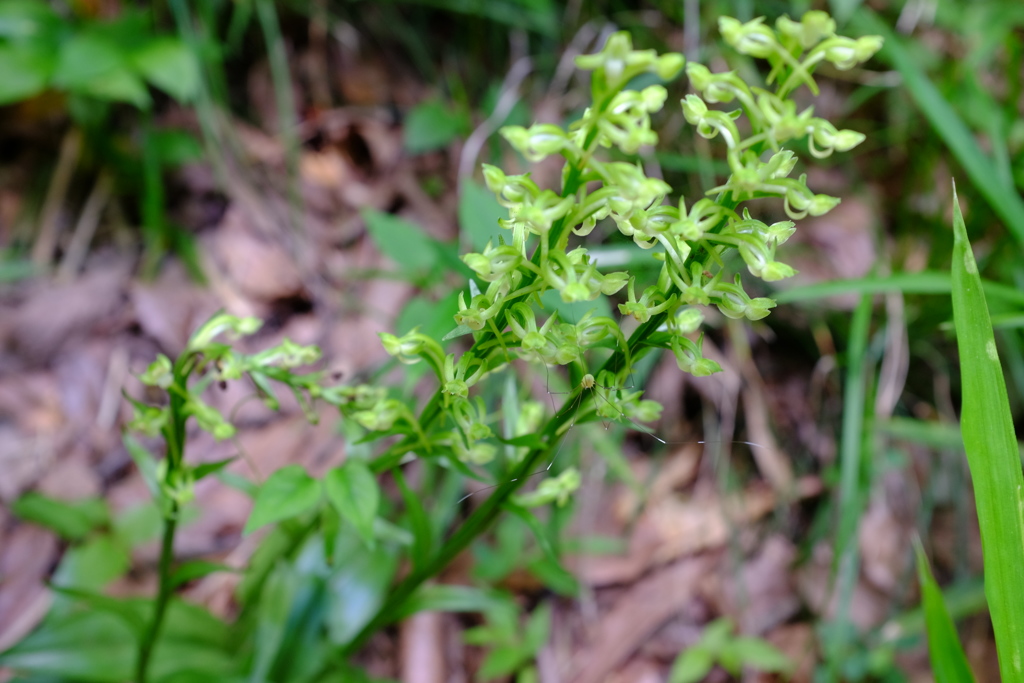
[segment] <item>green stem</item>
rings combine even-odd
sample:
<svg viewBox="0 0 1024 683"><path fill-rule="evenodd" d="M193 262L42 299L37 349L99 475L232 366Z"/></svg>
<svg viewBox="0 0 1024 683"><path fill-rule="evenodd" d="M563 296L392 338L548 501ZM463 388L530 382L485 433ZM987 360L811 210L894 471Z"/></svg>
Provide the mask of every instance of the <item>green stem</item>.
<svg viewBox="0 0 1024 683"><path fill-rule="evenodd" d="M153 650L159 636L173 590L171 571L173 560L174 541L180 508L178 501L171 498L166 506L160 505L165 516L159 564L159 585L152 618L140 643L136 663L136 683L145 683ZM170 419L163 431L166 451L165 456L167 463L165 482L177 481L177 474L184 466L185 424L188 416L185 412L188 378L195 366L195 354L183 353L173 367L174 382L168 389Z"/></svg>
<svg viewBox="0 0 1024 683"><path fill-rule="evenodd" d="M177 524L178 505L174 501L171 506L171 516L165 518L159 566L159 586L152 619L149 624L139 648L137 660L136 675L135 679L137 683L145 683L147 679L148 668L153 650L158 638L170 599L173 593L171 581L171 567L173 560L173 547Z"/></svg>

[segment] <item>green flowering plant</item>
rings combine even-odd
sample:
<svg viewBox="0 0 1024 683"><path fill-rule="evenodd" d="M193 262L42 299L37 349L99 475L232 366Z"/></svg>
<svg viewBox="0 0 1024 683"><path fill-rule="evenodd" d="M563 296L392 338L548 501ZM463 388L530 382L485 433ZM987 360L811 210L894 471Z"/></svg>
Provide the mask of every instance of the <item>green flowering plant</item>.
<svg viewBox="0 0 1024 683"><path fill-rule="evenodd" d="M163 538L159 563L159 586L152 613L138 640L134 680L145 681L150 673L151 660L165 620L175 584L173 546L183 507L193 499L196 481L219 471L234 459L230 458L211 463L193 464L186 459L186 442L189 419L218 440L231 439L237 431L229 419L202 398L211 385L247 379L268 408L278 410L281 404L275 390L275 384L288 388L309 420L317 421L312 402L319 398L349 410L358 422L360 409L381 421L383 396L360 387L328 387L322 372L300 372L299 369L318 362L322 354L316 346L303 346L286 339L279 345L254 354L245 354L234 348L230 342L257 332L263 323L255 318L242 318L219 312L201 326L191 337L184 351L173 362L161 353L138 378L143 384L162 393L164 400L154 405L128 397L135 411L125 433L125 445L145 477L163 518ZM133 434L162 440L162 458L156 455ZM404 404L395 410L401 416Z"/></svg>
<svg viewBox="0 0 1024 683"><path fill-rule="evenodd" d="M469 396L475 385L516 358L544 365L578 365L582 379L569 399L583 417L658 419L657 405L621 388L635 360L659 347L673 353L681 370L703 377L721 368L702 354L702 307L714 306L728 318L758 320L768 315L775 301L748 295L739 273L728 273L724 252L737 250L751 275L770 282L793 276L794 269L776 259L776 251L795 231L794 219L825 214L840 201L811 191L805 175L791 177L799 159L786 145L804 139L812 156L819 158L850 149L865 139L862 133L839 129L813 114L813 106L800 111L789 97L801 84L817 93L813 69L824 60L844 70L871 57L882 45L878 37L852 39L835 35L835 23L826 13L811 11L798 22L783 16L772 29L761 19L743 23L727 17L719 21L726 42L741 53L769 61L766 88L747 84L735 71L716 73L679 55L634 49L628 32L614 33L599 53L578 57L576 66L591 73L592 105L568 128L547 124L505 127L500 133L525 158L534 163L556 154L564 158L561 192L540 188L529 174L510 175L495 166L483 165L484 181L510 216L499 223L510 235L462 258L480 282L470 282L470 297L460 292L453 336L472 333L474 345L459 356L445 353L440 343L415 330L401 337L382 333L384 348L403 363L427 362L441 386L417 419L407 415L400 430L408 435L378 461L385 470L410 450L427 457L481 464L498 450L481 446L483 440L501 441L485 423L487 410ZM728 179L688 205L685 198L672 200L673 189L662 179L647 177L639 163L620 159L659 142L650 118L667 103L668 91L661 83L634 90L629 84L645 73L670 82L684 70L695 92L680 100L683 115L701 137L722 140L730 170ZM583 238L612 225L648 254L659 276L644 287L629 272L603 272L584 246L569 247L572 236ZM566 304L605 300L625 289L626 297L617 310L640 324L628 340L617 320L589 314L571 323L544 309L541 296L553 289ZM753 217L745 201L777 196L790 219L769 224ZM528 463L553 447L567 425L567 415L559 412L547 423ZM614 350L596 377L585 371L588 351L600 345ZM596 406L591 391L596 385L612 388ZM730 111L711 107L736 102L740 107ZM602 149L617 149L619 156L605 159ZM506 433L505 440L521 438L524 434Z"/></svg>
<svg viewBox="0 0 1024 683"><path fill-rule="evenodd" d="M751 276L773 282L792 276L795 270L777 259L777 249L794 233L796 219L828 213L840 200L811 190L804 174L792 177L799 158L790 147L803 140L814 159L850 150L865 139L862 133L837 128L808 107L800 111L791 96L801 85L818 94L813 72L823 61L845 70L869 59L882 45L877 35L854 39L836 35L835 22L824 12L810 11L797 21L782 16L772 28L760 18L746 23L725 17L718 24L726 43L742 54L769 62L764 85L751 85L735 71L716 73L679 55L634 49L628 32L614 33L599 53L577 57L576 66L590 73L592 103L568 128L551 124L505 127L500 133L527 161L538 162L556 154L563 158L560 192L542 188L527 174L509 174L495 166L483 165L484 181L510 216L499 222L509 235L461 258L476 276L469 284L470 295L461 294L451 338L472 334L473 345L457 356L417 330L400 337L382 333L384 348L403 363L427 362L440 386L416 417L408 416L387 433L405 435L371 463L376 472L391 470L412 452L480 478L472 467L494 461L506 444L507 467L497 475L493 492L446 542L400 584L375 616L345 648L350 653L378 628L397 617L405 600L484 530L501 510L565 502L581 481L573 468L543 482L533 494L514 495L525 479L549 461L572 424L593 419L655 421L662 406L642 398L642 391L625 389L633 362L659 348L672 352L682 371L705 377L722 369L702 353L704 308L714 306L727 318L759 320L770 314L774 300L748 294L740 273L729 272L726 252L737 251ZM666 105L669 93L664 84L631 87L639 76L670 82L684 71L694 91L679 102L686 121L705 139L721 141L730 171L726 181L687 203L663 179L647 177L634 155L659 141L650 117ZM572 366L579 378L562 409L542 418L531 408L531 420L506 422L504 434L497 434L484 401L473 388L517 359L545 366ZM569 242L613 227L647 253L658 276L643 284L630 272L604 272L586 248ZM542 305L542 296L553 289L565 304L593 302L626 292L617 310L637 323L628 337L617 320L590 313L570 322ZM789 219L768 224L755 217L746 202L777 197ZM611 349L595 373L588 372L592 350Z"/></svg>

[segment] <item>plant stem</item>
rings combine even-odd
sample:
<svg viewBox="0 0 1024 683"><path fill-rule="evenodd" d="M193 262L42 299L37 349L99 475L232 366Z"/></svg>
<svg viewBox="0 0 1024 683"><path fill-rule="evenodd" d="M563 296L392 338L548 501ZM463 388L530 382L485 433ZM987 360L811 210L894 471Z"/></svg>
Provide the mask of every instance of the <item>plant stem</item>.
<svg viewBox="0 0 1024 683"><path fill-rule="evenodd" d="M173 562L174 543L180 508L179 501L167 492L174 486L168 486L158 500L164 519L164 524L159 565L159 585L151 621L139 646L136 670L136 683L146 683L148 668L173 590L171 578L171 566ZM195 367L195 355L186 352L178 359L173 368L174 380L167 393L169 398L169 419L162 431L165 443L166 470L162 484L175 483L179 471L185 468L184 459L185 425L188 418L186 411L186 400L189 376Z"/></svg>
<svg viewBox="0 0 1024 683"><path fill-rule="evenodd" d="M140 644L137 661L136 676L136 683L145 683L147 676L147 671L153 650L160 632L170 598L172 594L171 573L171 565L173 561L173 547L177 524L178 504L172 501L171 508L171 515L165 518L159 567L159 586L152 619Z"/></svg>

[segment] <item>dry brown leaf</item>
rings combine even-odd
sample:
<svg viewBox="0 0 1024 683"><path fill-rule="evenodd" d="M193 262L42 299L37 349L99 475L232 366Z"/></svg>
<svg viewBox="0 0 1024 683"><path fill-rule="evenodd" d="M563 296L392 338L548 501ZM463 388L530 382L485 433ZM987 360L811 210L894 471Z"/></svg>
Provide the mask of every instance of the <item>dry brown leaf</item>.
<svg viewBox="0 0 1024 683"><path fill-rule="evenodd" d="M86 334L102 329L121 309L123 294L127 284L128 265L124 262L116 261L112 263L96 263L92 269L73 283L61 285L41 281L35 286L25 302L10 314L12 319L11 330L15 349L25 361L35 364L43 364L51 360L58 351L70 342L81 339Z"/></svg>
<svg viewBox="0 0 1024 683"><path fill-rule="evenodd" d="M907 528L889 506L885 496L877 495L872 497L867 509L860 519L858 531L862 568L865 578L882 591L891 592L900 588L908 578L911 559L909 551L913 529Z"/></svg>
<svg viewBox="0 0 1024 683"><path fill-rule="evenodd" d="M664 679L664 667L650 659L637 657L632 659L619 669L609 674L607 678L607 683L662 683Z"/></svg>
<svg viewBox="0 0 1024 683"><path fill-rule="evenodd" d="M799 271L796 276L781 283L783 288L807 285L827 280L862 277L868 274L879 260L875 246L875 227L877 219L877 211L867 199L847 196L835 209L822 217L810 217L800 222L799 228L787 245L790 249L784 260ZM830 305L851 310L859 299L857 293L830 297L824 300ZM807 245L805 251L794 248L788 245Z"/></svg>
<svg viewBox="0 0 1024 683"><path fill-rule="evenodd" d="M631 581L651 567L669 562L683 556L722 546L741 526L751 524L773 510L778 502L776 494L766 485L754 485L741 494L723 499L713 492L704 490L685 502L676 498L666 498L647 507L637 523L630 541L630 550L627 556L606 556L580 559L577 564L581 579L593 587ZM819 495L822 489L821 481L815 477L804 477L796 481L791 499L796 500Z"/></svg>
<svg viewBox="0 0 1024 683"><path fill-rule="evenodd" d="M240 210L230 207L225 215L220 227L210 238L209 245L222 268L224 277L230 280L246 295L258 301L269 301L296 296L304 289L302 279L293 259L281 245L257 236L249 227L248 221Z"/></svg>
<svg viewBox="0 0 1024 683"><path fill-rule="evenodd" d="M1 651L27 634L45 614L47 589L43 582L53 564L58 552L57 538L48 530L29 524L19 524L6 538L0 551L0 647Z"/></svg>
<svg viewBox="0 0 1024 683"><path fill-rule="evenodd" d="M839 605L839 596L834 586L831 560L832 556L831 547L823 543L815 547L811 561L803 565L796 573L797 588L804 600L819 617L825 619L835 619ZM861 632L882 624L889 610L889 603L886 597L865 581L857 580L849 607L849 619Z"/></svg>
<svg viewBox="0 0 1024 683"><path fill-rule="evenodd" d="M179 263L173 262L164 267L155 282L133 281L130 290L130 296L138 323L144 332L159 343L162 350L167 354L173 356L178 354L184 349L189 337L198 326L216 312L220 305L209 291L196 285Z"/></svg>
<svg viewBox="0 0 1024 683"><path fill-rule="evenodd" d="M726 572L721 574L726 614L738 615L737 622L742 633L760 635L791 618L802 606L792 581L792 569L797 553L795 546L783 536L776 534L766 539L756 555L744 561L738 572Z"/></svg>
<svg viewBox="0 0 1024 683"><path fill-rule="evenodd" d="M790 683L812 683L817 658L816 647L817 641L812 624L806 623L798 623L781 626L767 634L766 639L783 653L795 666L789 679ZM762 679L757 677L755 681L775 682L777 678L770 676L766 676Z"/></svg>
<svg viewBox="0 0 1024 683"><path fill-rule="evenodd" d="M662 625L694 598L700 577L712 569L714 562L708 557L697 557L678 561L637 582L621 594L610 611L601 617L591 642L575 655L570 679L576 683L597 683L607 680L609 673L623 662Z"/></svg>

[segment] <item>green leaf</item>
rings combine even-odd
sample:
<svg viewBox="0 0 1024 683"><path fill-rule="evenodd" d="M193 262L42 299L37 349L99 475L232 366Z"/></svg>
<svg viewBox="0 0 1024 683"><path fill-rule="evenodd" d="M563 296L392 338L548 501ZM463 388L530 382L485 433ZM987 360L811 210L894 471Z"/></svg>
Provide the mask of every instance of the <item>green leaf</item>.
<svg viewBox="0 0 1024 683"><path fill-rule="evenodd" d="M103 36L92 33L83 32L75 35L62 46L53 78L54 85L78 93L90 95L100 98L131 103L145 109L150 103L148 92L116 44Z"/></svg>
<svg viewBox="0 0 1024 683"><path fill-rule="evenodd" d="M194 467L193 472L194 481L198 481L210 475L218 473L225 467L232 462L234 462L238 457L232 457L208 463L203 463Z"/></svg>
<svg viewBox="0 0 1024 683"><path fill-rule="evenodd" d="M187 131L174 129L153 130L147 135L146 144L152 145L152 149L158 158L161 166L177 167L184 164L201 160L204 154L202 143L193 135Z"/></svg>
<svg viewBox="0 0 1024 683"><path fill-rule="evenodd" d="M575 324L589 312L596 316L610 317L612 314L610 306L606 297L600 297L593 301L563 302L558 291L551 289L544 293L541 297L542 306L550 310L557 311L561 322Z"/></svg>
<svg viewBox="0 0 1024 683"><path fill-rule="evenodd" d="M363 209L362 215L366 223L370 236L378 250L393 261L405 272L401 273L411 279L422 276L437 264L437 252L434 246L435 241L428 237L421 228L401 218L371 209Z"/></svg>
<svg viewBox="0 0 1024 683"><path fill-rule="evenodd" d="M933 576L923 549L918 541L915 545L917 570L922 592L922 603L927 630L930 659L936 683L973 683L975 679L971 670L955 627L946 606L942 592Z"/></svg>
<svg viewBox="0 0 1024 683"><path fill-rule="evenodd" d="M478 678L488 680L513 673L527 662L530 658L530 654L519 644L505 645L496 647L487 654L478 672Z"/></svg>
<svg viewBox="0 0 1024 683"><path fill-rule="evenodd" d="M493 193L483 185L471 179L467 179L461 184L458 209L459 228L463 237L462 244L468 244L477 252L482 252L490 241L497 246L499 236L507 236L512 234L499 226L498 219L508 219L508 210L498 203Z"/></svg>
<svg viewBox="0 0 1024 683"><path fill-rule="evenodd" d="M98 611L75 612L61 618L45 621L37 630L10 649L0 654L0 664L11 669L39 674L47 674L75 681L120 683L132 679L136 653L135 639L130 627L124 620L108 612Z"/></svg>
<svg viewBox="0 0 1024 683"><path fill-rule="evenodd" d="M499 605L503 598L502 594L495 590L455 584L427 584L418 589L403 605L396 619L403 619L421 611L466 612L485 612Z"/></svg>
<svg viewBox="0 0 1024 683"><path fill-rule="evenodd" d="M442 337L442 341L447 341L454 338L467 335L472 334L473 330L466 325L459 325L450 331Z"/></svg>
<svg viewBox="0 0 1024 683"><path fill-rule="evenodd" d="M294 603L301 579L293 566L280 561L268 577L259 602L255 641L255 655L251 673L251 681L267 680L272 666L284 640L290 607Z"/></svg>
<svg viewBox="0 0 1024 683"><path fill-rule="evenodd" d="M173 676L178 676L180 680L196 680L194 673L215 674L223 681L228 681L230 676L238 674L238 658L232 648L232 632L225 623L216 618L203 608L178 599L172 599L168 605L167 614L161 636L154 649L151 671L152 680L161 682ZM149 616L151 608L151 601L131 601L146 609L144 613Z"/></svg>
<svg viewBox="0 0 1024 683"><path fill-rule="evenodd" d="M1020 588L1024 583L1024 521L1021 517L1024 478L1005 384L984 293L954 188L953 213L954 244L952 265L953 283L953 308L961 368L962 394L961 430L974 489L983 549L986 594L994 628L1003 681L1024 681L1019 665L1024 659L1024 602L1020 598Z"/></svg>
<svg viewBox="0 0 1024 683"><path fill-rule="evenodd" d="M669 683L697 683L703 680L710 671L714 664L714 660L707 648L701 645L697 645L684 651L676 658L669 676Z"/></svg>
<svg viewBox="0 0 1024 683"><path fill-rule="evenodd" d="M93 538L82 545L70 549L64 556L52 579L54 584L63 587L100 591L112 581L124 575L130 567L130 556L126 548L113 537L109 535L101 535Z"/></svg>
<svg viewBox="0 0 1024 683"><path fill-rule="evenodd" d="M162 503L163 493L157 469L156 458L133 436L126 433L122 439L128 453L139 469L145 483L151 494L158 503Z"/></svg>
<svg viewBox="0 0 1024 683"><path fill-rule="evenodd" d="M341 466L331 470L324 479L325 490L329 501L343 518L352 524L365 543L372 548L374 541L374 520L377 514L380 500L380 491L375 477L365 462L351 458Z"/></svg>
<svg viewBox="0 0 1024 683"><path fill-rule="evenodd" d="M354 535L343 533L336 551L339 565L328 579L328 609L326 619L330 641L340 646L346 644L370 622L392 590L391 583L398 565L398 557L393 548L382 542L377 544L374 550L367 550Z"/></svg>
<svg viewBox="0 0 1024 683"><path fill-rule="evenodd" d="M64 539L74 541L82 539L94 530L107 524L110 520L109 512L105 500L97 498L88 498L73 502L60 501L35 492L30 492L18 499L11 507L12 512L22 519L49 528Z"/></svg>
<svg viewBox="0 0 1024 683"><path fill-rule="evenodd" d="M416 327L420 327L422 333L434 339L438 339L451 329L453 317L458 311L458 292L452 292L440 300L436 301L422 295L418 295L410 299L402 309L395 324L395 334L400 335L407 333Z"/></svg>
<svg viewBox="0 0 1024 683"><path fill-rule="evenodd" d="M0 6L0 38L6 39L12 42L37 43L46 40L51 37L62 24L61 20L48 3L37 0L5 0Z"/></svg>
<svg viewBox="0 0 1024 683"><path fill-rule="evenodd" d="M526 648L535 656L548 640L550 633L552 611L551 602L546 602L536 608L529 618L524 633L524 643Z"/></svg>
<svg viewBox="0 0 1024 683"><path fill-rule="evenodd" d="M123 545L129 548L135 547L141 544L155 539L159 536L163 526L163 519L160 509L154 501L149 501L120 512L113 520L113 532Z"/></svg>
<svg viewBox="0 0 1024 683"><path fill-rule="evenodd" d="M225 564L200 560L194 560L181 565L172 573L171 584L175 588L185 583L204 577L213 573L224 572L235 573L237 570Z"/></svg>
<svg viewBox="0 0 1024 683"><path fill-rule="evenodd" d="M0 45L0 73L5 74L0 80L0 106L27 99L41 92L46 88L56 64L54 52L37 50L34 45Z"/></svg>
<svg viewBox="0 0 1024 683"><path fill-rule="evenodd" d="M415 568L420 568L426 565L429 561L434 549L433 538L433 528L420 499L408 486L400 469L395 468L394 473L395 479L406 507L406 511L413 536L412 563Z"/></svg>
<svg viewBox="0 0 1024 683"><path fill-rule="evenodd" d="M418 154L443 148L456 139L468 132L469 124L468 117L462 112L454 111L439 100L431 99L418 104L408 113L403 125L403 146L410 154Z"/></svg>
<svg viewBox="0 0 1024 683"><path fill-rule="evenodd" d="M730 659L738 664L737 671L743 667L748 667L758 672L782 672L787 671L791 668L792 664L784 654L765 640L758 638L739 636L727 642L719 658L724 662Z"/></svg>
<svg viewBox="0 0 1024 683"><path fill-rule="evenodd" d="M200 86L200 71L198 61L185 43L175 37L161 37L148 41L131 55L131 60L138 72L149 82L165 92L181 103L189 103L194 101L198 94Z"/></svg>
<svg viewBox="0 0 1024 683"><path fill-rule="evenodd" d="M256 496L253 509L243 531L244 536L265 525L300 515L311 510L319 504L321 496L321 486L319 481L309 476L301 465L294 464L282 468L273 473L260 488Z"/></svg>

